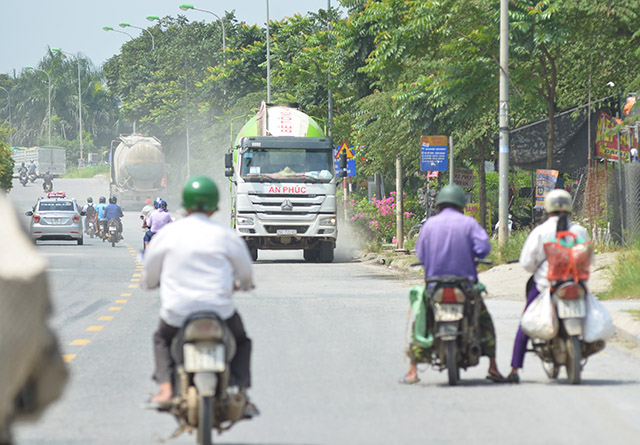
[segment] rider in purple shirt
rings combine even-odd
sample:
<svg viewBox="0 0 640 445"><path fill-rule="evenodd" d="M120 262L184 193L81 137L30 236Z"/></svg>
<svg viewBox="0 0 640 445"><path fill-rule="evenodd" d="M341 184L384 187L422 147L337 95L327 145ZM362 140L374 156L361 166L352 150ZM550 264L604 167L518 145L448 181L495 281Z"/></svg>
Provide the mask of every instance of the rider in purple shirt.
<svg viewBox="0 0 640 445"><path fill-rule="evenodd" d="M489 253L491 248L486 231L472 217L462 214L467 201L464 192L459 186L450 184L442 188L436 197L436 205L439 211L437 215L427 219L420 232L416 245L416 253L425 270L425 277L433 277L447 275L466 276L477 282L477 273L474 258L485 258ZM482 337L488 339L482 346L483 354L489 357L490 361L487 378L497 382L505 381L503 377L499 372L495 358L495 332L491 318L483 302L480 317L480 326ZM417 360L410 347L409 354L411 361L409 371L401 381L403 383L414 383L418 381L417 372Z"/></svg>
<svg viewBox="0 0 640 445"><path fill-rule="evenodd" d="M144 242L145 250L147 245L150 241L153 236L163 227L167 224L173 221L167 209L167 204L165 200L160 200L158 208L150 213L146 220L146 224L149 230L145 233Z"/></svg>

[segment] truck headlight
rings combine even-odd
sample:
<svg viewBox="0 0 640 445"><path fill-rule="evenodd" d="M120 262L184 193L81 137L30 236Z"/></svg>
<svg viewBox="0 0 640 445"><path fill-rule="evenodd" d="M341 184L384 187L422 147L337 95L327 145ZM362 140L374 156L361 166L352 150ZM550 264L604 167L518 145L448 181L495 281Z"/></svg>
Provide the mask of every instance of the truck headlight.
<svg viewBox="0 0 640 445"><path fill-rule="evenodd" d="M242 217L240 216L236 218L236 223L239 225L253 225L254 223L253 218L249 217Z"/></svg>
<svg viewBox="0 0 640 445"><path fill-rule="evenodd" d="M335 226L336 224L336 218L334 217L324 217L326 218L321 218L319 222L320 225L325 225Z"/></svg>

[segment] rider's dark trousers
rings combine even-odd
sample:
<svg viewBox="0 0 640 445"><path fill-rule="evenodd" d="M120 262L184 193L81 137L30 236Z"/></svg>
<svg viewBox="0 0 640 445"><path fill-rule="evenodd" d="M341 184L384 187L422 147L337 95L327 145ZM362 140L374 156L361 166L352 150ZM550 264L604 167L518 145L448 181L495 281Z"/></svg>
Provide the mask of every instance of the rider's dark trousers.
<svg viewBox="0 0 640 445"><path fill-rule="evenodd" d="M251 339L247 337L241 318L236 311L226 322L236 342L236 353L231 363L232 384L241 388L247 388L251 386L250 367L250 360L252 345ZM181 328L170 326L160 318L158 328L154 334L153 339L155 362L155 370L153 378L157 383L171 382L171 372L174 364L170 351L171 342Z"/></svg>

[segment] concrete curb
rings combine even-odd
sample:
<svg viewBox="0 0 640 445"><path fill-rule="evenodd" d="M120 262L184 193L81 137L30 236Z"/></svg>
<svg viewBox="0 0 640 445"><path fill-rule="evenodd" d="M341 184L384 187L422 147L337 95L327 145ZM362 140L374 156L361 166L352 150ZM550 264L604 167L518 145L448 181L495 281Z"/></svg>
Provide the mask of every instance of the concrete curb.
<svg viewBox="0 0 640 445"><path fill-rule="evenodd" d="M615 327L617 336L638 346L640 346L640 322L635 319L631 314L619 311L610 312Z"/></svg>

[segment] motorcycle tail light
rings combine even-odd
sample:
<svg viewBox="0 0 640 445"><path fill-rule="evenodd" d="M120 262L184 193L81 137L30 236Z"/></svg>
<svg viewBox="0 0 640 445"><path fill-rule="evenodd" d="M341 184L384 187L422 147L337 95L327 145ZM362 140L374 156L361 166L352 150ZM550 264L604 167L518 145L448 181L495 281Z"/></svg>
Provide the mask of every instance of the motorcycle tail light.
<svg viewBox="0 0 640 445"><path fill-rule="evenodd" d="M581 286L573 284L565 284L554 290L557 296L562 299L577 299L583 297L585 293L584 289Z"/></svg>
<svg viewBox="0 0 640 445"><path fill-rule="evenodd" d="M33 222L35 223L39 223L41 219L41 216L36 214L34 214L33 217Z"/></svg>
<svg viewBox="0 0 640 445"><path fill-rule="evenodd" d="M79 222L80 219L78 215L74 215L73 214L72 219L74 222Z"/></svg>
<svg viewBox="0 0 640 445"><path fill-rule="evenodd" d="M444 287L437 290L434 294L434 301L442 303L463 303L465 300L465 296L461 289L454 287Z"/></svg>
<svg viewBox="0 0 640 445"><path fill-rule="evenodd" d="M209 340L221 340L223 335L223 329L221 324L218 320L210 318L202 318L190 322L186 327L184 336L186 341Z"/></svg>

